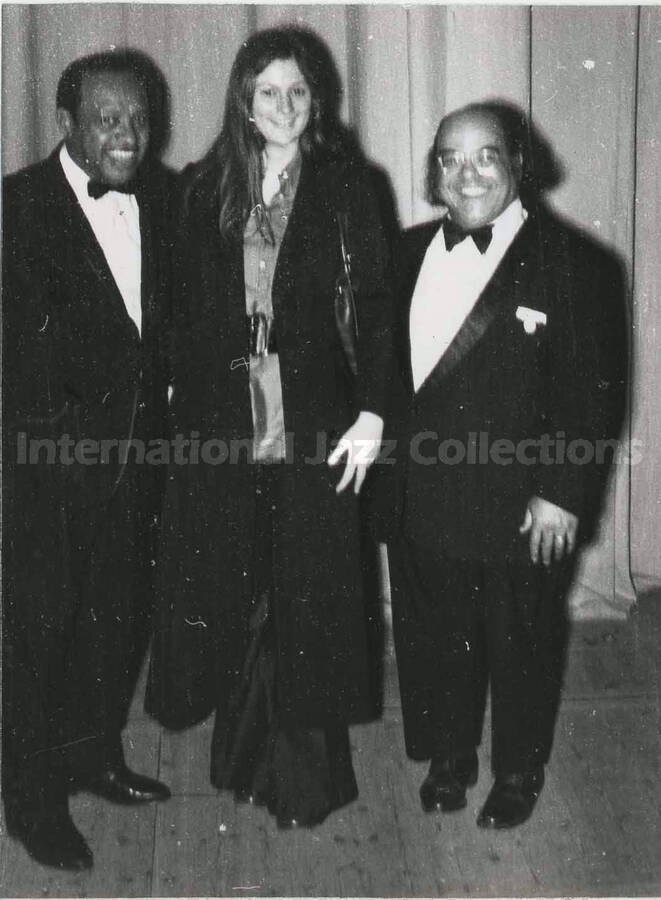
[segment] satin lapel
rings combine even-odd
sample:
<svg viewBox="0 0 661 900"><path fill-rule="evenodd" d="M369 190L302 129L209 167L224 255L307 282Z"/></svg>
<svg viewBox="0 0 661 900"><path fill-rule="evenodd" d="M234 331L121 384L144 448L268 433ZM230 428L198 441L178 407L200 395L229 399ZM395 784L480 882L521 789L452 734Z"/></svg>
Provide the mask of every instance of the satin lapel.
<svg viewBox="0 0 661 900"><path fill-rule="evenodd" d="M535 226L530 216L503 258L469 314L443 355L420 388L418 394L425 390L436 387L454 370L481 339L497 318L501 316L513 315L522 298L529 295L529 283L538 268L533 264L536 257Z"/></svg>
<svg viewBox="0 0 661 900"><path fill-rule="evenodd" d="M54 154L51 158L53 162L53 208L56 219L53 224L56 233L66 235L66 240L76 248L76 261L81 265L81 278L86 270L94 275L95 291L89 298L81 294L78 299L82 302L93 302L98 305L98 288L102 289L109 303L109 308L114 316L122 320L127 329L137 337L137 329L127 312L124 302L105 257L91 226L80 206L74 193L66 179L58 158ZM70 272L64 272L64 276L70 276ZM58 268L58 259L53 264Z"/></svg>
<svg viewBox="0 0 661 900"><path fill-rule="evenodd" d="M150 332L156 312L154 307L155 299L155 288L158 282L158 246L157 236L154 229L157 225L154 220L154 214L149 191L142 185L136 196L139 210L140 239L141 249L141 288L142 332L143 338Z"/></svg>

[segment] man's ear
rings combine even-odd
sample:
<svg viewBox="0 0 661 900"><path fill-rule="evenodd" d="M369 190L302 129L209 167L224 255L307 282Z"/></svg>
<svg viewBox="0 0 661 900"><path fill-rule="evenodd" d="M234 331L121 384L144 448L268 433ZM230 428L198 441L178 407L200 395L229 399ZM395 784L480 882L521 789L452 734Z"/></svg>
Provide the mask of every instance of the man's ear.
<svg viewBox="0 0 661 900"><path fill-rule="evenodd" d="M66 109L58 107L56 111L56 119L58 126L63 138L66 139L72 135L75 125L72 114Z"/></svg>

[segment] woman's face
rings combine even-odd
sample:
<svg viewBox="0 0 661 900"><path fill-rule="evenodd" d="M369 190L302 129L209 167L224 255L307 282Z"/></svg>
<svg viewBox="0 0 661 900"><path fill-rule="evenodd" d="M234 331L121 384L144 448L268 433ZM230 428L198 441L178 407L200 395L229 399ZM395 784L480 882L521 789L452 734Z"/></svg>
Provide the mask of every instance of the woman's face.
<svg viewBox="0 0 661 900"><path fill-rule="evenodd" d="M277 59L272 62L257 76L253 98L252 113L255 126L263 136L267 145L287 148L297 143L306 128L310 117L311 103L311 94L309 86L294 59Z"/></svg>

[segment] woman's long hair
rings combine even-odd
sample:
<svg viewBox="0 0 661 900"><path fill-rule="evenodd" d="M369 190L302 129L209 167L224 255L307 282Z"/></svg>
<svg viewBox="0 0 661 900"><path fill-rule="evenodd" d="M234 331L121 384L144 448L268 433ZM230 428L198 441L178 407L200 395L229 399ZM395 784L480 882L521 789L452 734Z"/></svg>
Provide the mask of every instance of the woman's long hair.
<svg viewBox="0 0 661 900"><path fill-rule="evenodd" d="M221 132L202 161L191 188L194 192L202 177L218 202L220 231L224 236L243 231L250 211L262 203L262 191L264 138L251 121L253 96L257 77L274 60L295 60L309 87L311 94L311 107L309 123L300 140L301 150L305 155L334 158L343 157L350 152L350 140L338 119L339 83L330 55L318 37L305 29L289 26L260 31L248 38L239 49L230 74Z"/></svg>

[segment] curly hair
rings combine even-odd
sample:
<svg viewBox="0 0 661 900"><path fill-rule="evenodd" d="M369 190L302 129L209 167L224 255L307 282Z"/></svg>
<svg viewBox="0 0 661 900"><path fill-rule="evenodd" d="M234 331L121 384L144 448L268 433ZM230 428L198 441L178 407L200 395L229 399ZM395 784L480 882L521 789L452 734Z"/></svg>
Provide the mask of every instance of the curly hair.
<svg viewBox="0 0 661 900"><path fill-rule="evenodd" d="M121 48L95 53L76 59L65 68L59 79L56 92L56 107L68 111L75 122L78 117L84 80L88 76L99 74L131 74L145 92L149 110L150 138L150 154L159 155L165 147L169 139L170 131L170 98L168 85L161 71L153 60L144 52L128 47Z"/></svg>
<svg viewBox="0 0 661 900"><path fill-rule="evenodd" d="M131 73L147 93L153 76L150 70L153 66L150 59L139 51L128 48L97 53L78 58L69 64L62 73L58 82L56 93L56 107L67 110L76 121L81 100L82 86L85 76L101 73Z"/></svg>

